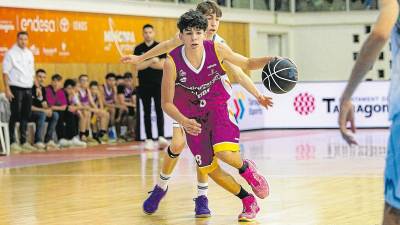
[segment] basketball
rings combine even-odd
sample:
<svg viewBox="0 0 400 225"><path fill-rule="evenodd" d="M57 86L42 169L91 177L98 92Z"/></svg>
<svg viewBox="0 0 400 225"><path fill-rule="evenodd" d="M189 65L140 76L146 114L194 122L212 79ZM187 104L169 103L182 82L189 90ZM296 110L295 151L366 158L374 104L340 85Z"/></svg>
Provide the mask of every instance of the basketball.
<svg viewBox="0 0 400 225"><path fill-rule="evenodd" d="M288 92L294 88L298 79L298 74L297 67L291 59L285 58L276 58L268 63L263 69L262 74L262 80L265 87L270 91L276 94L283 94Z"/></svg>

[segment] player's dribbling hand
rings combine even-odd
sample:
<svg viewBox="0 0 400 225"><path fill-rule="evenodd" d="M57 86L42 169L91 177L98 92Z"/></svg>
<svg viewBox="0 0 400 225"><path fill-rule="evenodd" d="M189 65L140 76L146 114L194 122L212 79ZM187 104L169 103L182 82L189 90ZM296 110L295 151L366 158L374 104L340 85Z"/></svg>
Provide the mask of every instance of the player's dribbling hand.
<svg viewBox="0 0 400 225"><path fill-rule="evenodd" d="M196 136L200 133L201 133L201 124L200 124L194 119L187 119L183 121L182 125L187 133L191 135Z"/></svg>
<svg viewBox="0 0 400 225"><path fill-rule="evenodd" d="M353 135L356 131L356 129L354 119L353 103L349 100L346 100L341 103L340 107L339 122L340 131L343 138L350 145L354 144L356 145L358 144L355 139ZM351 131L350 132L347 128L347 123L350 122L350 127Z"/></svg>
<svg viewBox="0 0 400 225"><path fill-rule="evenodd" d="M133 64L137 64L141 62L142 61L140 56L134 55L124 55L126 56L122 56L120 60L122 62L120 63L129 64L127 63Z"/></svg>
<svg viewBox="0 0 400 225"><path fill-rule="evenodd" d="M267 107L272 107L273 105L272 98L270 97L268 97L264 95L259 95L257 98L258 103L267 109L269 108Z"/></svg>

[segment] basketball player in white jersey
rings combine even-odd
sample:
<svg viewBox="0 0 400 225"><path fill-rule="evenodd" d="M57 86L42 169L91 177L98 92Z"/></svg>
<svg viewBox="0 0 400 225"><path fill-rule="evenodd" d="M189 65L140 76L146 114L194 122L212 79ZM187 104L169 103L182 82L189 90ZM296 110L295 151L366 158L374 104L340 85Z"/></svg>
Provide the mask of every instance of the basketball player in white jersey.
<svg viewBox="0 0 400 225"><path fill-rule="evenodd" d="M178 160L179 155L184 149L186 141L182 128L178 123L174 122L173 127L173 135L171 143L167 150L167 154L165 154L161 173L156 186L160 187L165 190L167 190L169 180ZM222 16L222 12L218 5L213 1L204 1L197 5L196 10L205 15L208 21L207 35L207 39L219 43L226 44L224 39L217 35L220 19ZM272 99L261 94L255 86L252 80L244 73L242 69L228 62L224 62L224 66L229 70L237 82L241 85L255 97L260 104L266 108L272 106ZM121 61L124 63L128 63L137 64L147 59L166 53L180 45L183 45L178 35L171 39L163 42L158 45L144 54L139 56L131 55L122 57ZM212 214L208 208L207 190L208 192L208 176L197 171L198 183L198 195L195 199L195 217L208 217ZM155 205L155 211L159 205Z"/></svg>
<svg viewBox="0 0 400 225"><path fill-rule="evenodd" d="M379 0L380 11L379 16L370 35L364 43L362 47L358 58L353 68L350 79L343 94L342 93L339 120L340 130L343 137L349 144L358 144L346 126L349 121L352 133L355 133L354 113L351 98L355 90L363 79L365 75L372 67L376 59L391 35L392 66L391 77L391 86L389 94L389 118L392 122L388 144L387 152L385 175L385 206L383 222L384 225L400 225L400 125L400 32L399 8L397 0Z"/></svg>

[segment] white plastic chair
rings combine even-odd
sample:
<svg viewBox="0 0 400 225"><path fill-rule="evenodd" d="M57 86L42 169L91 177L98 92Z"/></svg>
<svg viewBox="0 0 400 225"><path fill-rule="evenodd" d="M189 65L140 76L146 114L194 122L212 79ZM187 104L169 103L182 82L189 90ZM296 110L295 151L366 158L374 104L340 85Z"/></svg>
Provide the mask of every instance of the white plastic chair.
<svg viewBox="0 0 400 225"><path fill-rule="evenodd" d="M10 155L10 140L9 131L9 127L7 122L1 122L0 120L0 143L3 154ZM6 98L4 93L0 93L0 99L4 99Z"/></svg>
<svg viewBox="0 0 400 225"><path fill-rule="evenodd" d="M0 142L3 153L7 155L7 156L10 155L10 144L8 123L0 122Z"/></svg>

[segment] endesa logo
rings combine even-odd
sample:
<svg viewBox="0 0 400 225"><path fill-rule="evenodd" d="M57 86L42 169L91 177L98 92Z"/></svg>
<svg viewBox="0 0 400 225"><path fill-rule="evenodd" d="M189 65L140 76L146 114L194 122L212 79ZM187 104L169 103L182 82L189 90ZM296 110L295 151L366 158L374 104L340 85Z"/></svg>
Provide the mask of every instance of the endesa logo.
<svg viewBox="0 0 400 225"><path fill-rule="evenodd" d="M305 93L301 93L296 96L293 103L295 111L299 113L301 115L308 115L314 112L315 108L315 97L310 94L306 92Z"/></svg>
<svg viewBox="0 0 400 225"><path fill-rule="evenodd" d="M33 18L21 18L20 21L20 30L24 31L37 32L56 32L56 21L53 19L44 19L40 18L37 14L37 16Z"/></svg>

